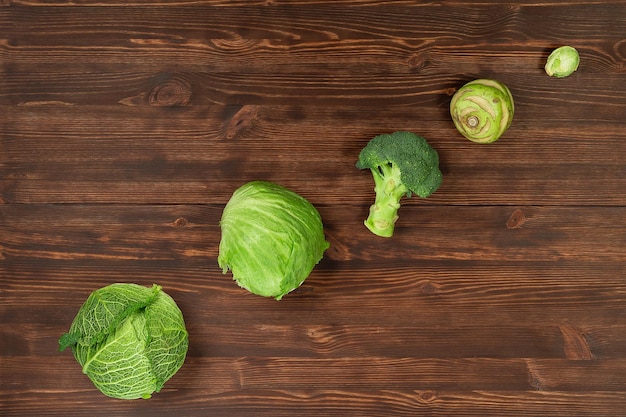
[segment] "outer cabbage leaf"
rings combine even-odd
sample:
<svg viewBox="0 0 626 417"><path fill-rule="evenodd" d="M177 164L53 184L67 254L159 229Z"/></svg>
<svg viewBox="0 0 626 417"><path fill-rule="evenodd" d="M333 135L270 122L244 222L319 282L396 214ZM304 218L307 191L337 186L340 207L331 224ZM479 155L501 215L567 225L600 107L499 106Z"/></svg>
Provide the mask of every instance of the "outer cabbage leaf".
<svg viewBox="0 0 626 417"><path fill-rule="evenodd" d="M179 370L184 361L188 347L188 336L182 314L174 300L156 285L148 288L133 284L113 284L93 292L82 306L72 324L69 332L63 335L59 341L61 351L71 345L75 359L83 366L83 371L100 391L109 396L122 399L148 398L155 392L159 392L164 383Z"/></svg>
<svg viewBox="0 0 626 417"><path fill-rule="evenodd" d="M220 223L222 236L219 247L218 263L225 274L230 269L237 284L257 295L273 297L279 300L286 294L300 286L309 275L314 267L322 258L324 251L330 246L324 237L323 224L318 211L305 198L277 184L261 181L255 181L246 184L236 190L224 209Z"/></svg>

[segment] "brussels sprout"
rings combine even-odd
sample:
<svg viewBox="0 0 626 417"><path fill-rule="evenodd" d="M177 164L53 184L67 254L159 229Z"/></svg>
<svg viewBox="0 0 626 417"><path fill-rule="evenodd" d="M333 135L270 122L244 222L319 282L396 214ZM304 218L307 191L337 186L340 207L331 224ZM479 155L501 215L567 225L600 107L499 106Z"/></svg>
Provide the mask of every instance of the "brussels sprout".
<svg viewBox="0 0 626 417"><path fill-rule="evenodd" d="M254 181L244 185L235 191L224 209L220 223L222 235L219 247L218 263L225 274L230 269L238 285L255 294L274 298L280 300L283 296L301 285L322 257L329 244L325 239L321 218L318 212L306 199L283 187L273 183L261 181Z"/></svg>
<svg viewBox="0 0 626 417"><path fill-rule="evenodd" d="M578 68L580 59L577 50L570 46L563 46L554 50L549 56L545 65L545 72L550 76L561 78L569 76Z"/></svg>
<svg viewBox="0 0 626 417"><path fill-rule="evenodd" d="M104 395L121 399L150 398L153 392L159 392L165 382L179 370L185 359L188 347L188 336L182 314L173 299L156 285L150 288L134 284L116 283L94 291L80 308L68 332L59 339L59 351L71 346L74 356L81 366L83 371Z"/></svg>
<svg viewBox="0 0 626 417"><path fill-rule="evenodd" d="M514 113L514 102L510 91L505 85L495 80L483 79L477 79L466 84L455 93L450 104L450 112L455 126L460 133L471 141L479 143L490 143L496 141L511 125Z"/></svg>

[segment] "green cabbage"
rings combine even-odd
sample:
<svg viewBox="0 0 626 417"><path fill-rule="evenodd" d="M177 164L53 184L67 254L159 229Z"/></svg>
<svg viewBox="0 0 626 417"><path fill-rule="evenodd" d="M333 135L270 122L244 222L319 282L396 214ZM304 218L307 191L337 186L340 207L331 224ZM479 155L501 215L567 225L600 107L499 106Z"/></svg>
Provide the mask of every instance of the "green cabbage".
<svg viewBox="0 0 626 417"><path fill-rule="evenodd" d="M79 310L68 332L59 339L59 351L71 346L74 356L81 366L83 371L103 394L111 397L123 399L150 398L153 392L159 392L165 382L179 370L185 359L188 347L188 336L182 314L174 300L156 284L150 288L134 284L116 283L94 291Z"/></svg>
<svg viewBox="0 0 626 417"><path fill-rule="evenodd" d="M303 197L279 185L263 181L253 181L242 186L236 190L224 209L220 223L222 235L219 247L218 263L225 274L230 269L238 285L255 294L280 300L283 296L301 285L322 258L324 251L330 246L325 239L322 221L318 211Z"/></svg>

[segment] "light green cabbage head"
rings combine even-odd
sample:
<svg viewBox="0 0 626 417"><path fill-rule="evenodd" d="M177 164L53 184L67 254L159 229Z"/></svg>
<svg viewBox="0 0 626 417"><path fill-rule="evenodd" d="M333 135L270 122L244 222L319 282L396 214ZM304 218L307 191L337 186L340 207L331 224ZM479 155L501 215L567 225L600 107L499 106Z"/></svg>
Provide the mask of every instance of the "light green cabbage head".
<svg viewBox="0 0 626 417"><path fill-rule="evenodd" d="M218 263L225 274L230 269L238 285L257 295L273 297L279 300L286 294L300 286L309 275L314 267L322 258L324 251L330 246L325 239L322 221L318 211L303 197L277 184L263 181L254 181L244 185L235 191L224 209L220 223L222 235L219 247Z"/></svg>
<svg viewBox="0 0 626 417"><path fill-rule="evenodd" d="M71 346L74 355L85 373L99 390L107 396L123 399L150 398L153 392L159 392L165 382L179 370L185 359L188 347L188 337L182 313L172 298L155 285L150 288L134 284L116 283L94 291L79 310L68 332L59 339L59 351Z"/></svg>

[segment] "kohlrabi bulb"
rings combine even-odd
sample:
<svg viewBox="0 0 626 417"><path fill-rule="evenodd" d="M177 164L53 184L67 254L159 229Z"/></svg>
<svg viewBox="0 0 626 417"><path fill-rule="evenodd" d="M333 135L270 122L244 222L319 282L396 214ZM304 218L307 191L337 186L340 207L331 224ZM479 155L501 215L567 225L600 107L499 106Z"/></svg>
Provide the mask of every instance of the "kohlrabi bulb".
<svg viewBox="0 0 626 417"><path fill-rule="evenodd" d="M554 50L549 56L546 63L545 68L546 73L550 76L561 78L569 76L578 68L580 59L577 50L570 46L563 46Z"/></svg>
<svg viewBox="0 0 626 417"><path fill-rule="evenodd" d="M462 86L453 96L450 105L450 112L455 126L460 133L471 141L479 143L490 143L496 141L511 125L514 113L514 103L512 95L506 85L497 81L488 79L477 79Z"/></svg>

